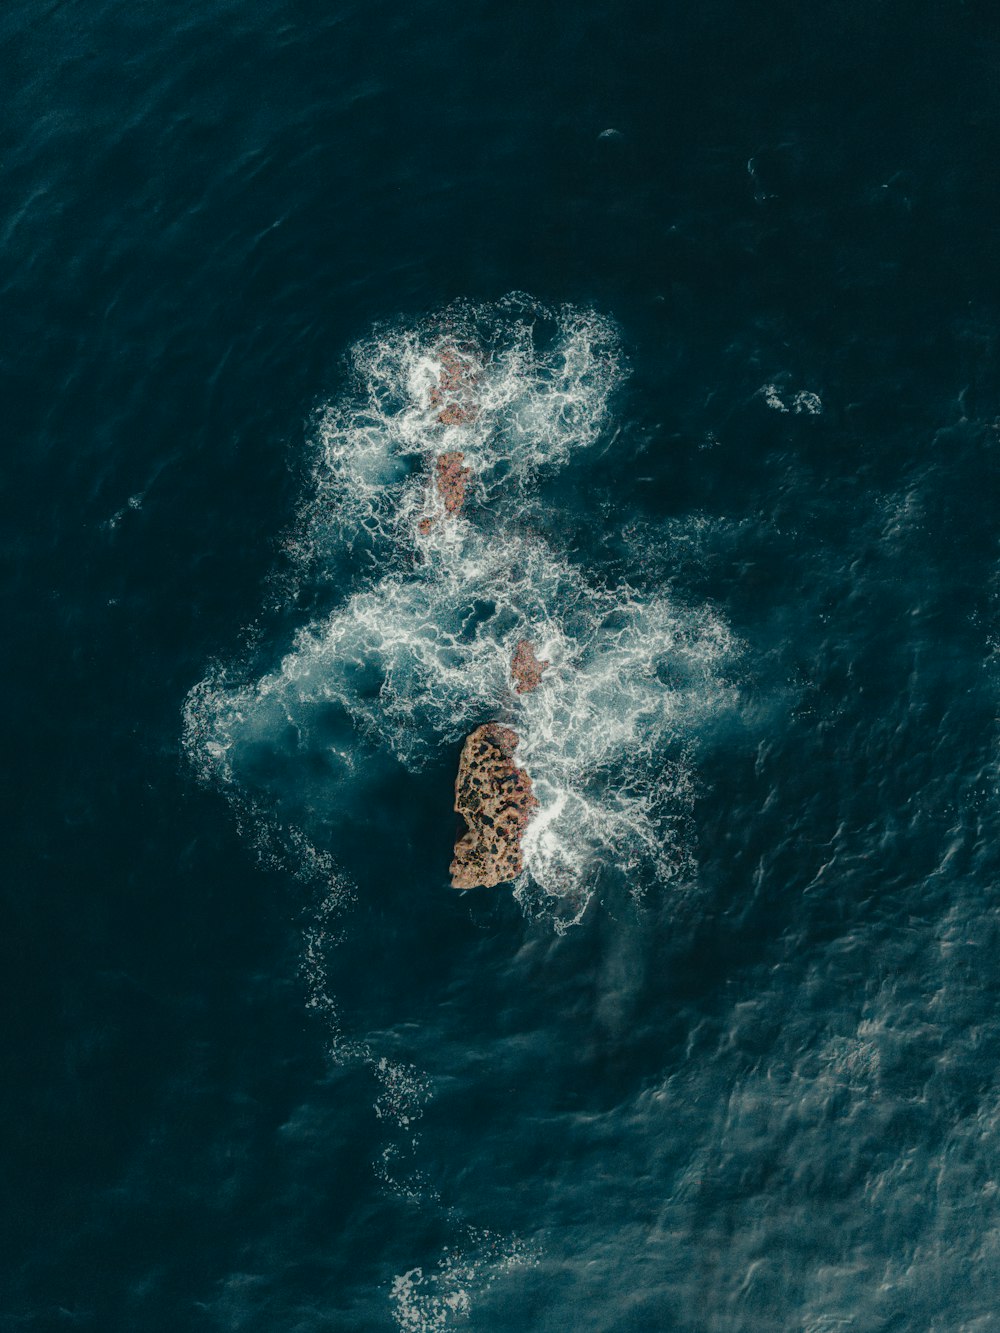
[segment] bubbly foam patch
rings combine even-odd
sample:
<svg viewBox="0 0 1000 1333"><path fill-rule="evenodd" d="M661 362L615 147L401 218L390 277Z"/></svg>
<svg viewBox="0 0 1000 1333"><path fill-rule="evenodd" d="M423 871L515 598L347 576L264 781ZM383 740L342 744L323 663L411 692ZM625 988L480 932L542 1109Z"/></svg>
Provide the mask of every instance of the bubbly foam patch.
<svg viewBox="0 0 1000 1333"><path fill-rule="evenodd" d="M473 1296L492 1285L499 1277L515 1268L529 1266L538 1263L537 1251L517 1240L508 1240L488 1231L468 1228L464 1246L445 1250L434 1269L415 1268L393 1278L390 1296L397 1325L403 1333L436 1333L471 1312Z"/></svg>
<svg viewBox="0 0 1000 1333"><path fill-rule="evenodd" d="M792 392L782 388L779 392L779 386L774 383L767 383L759 391L767 406L773 410L783 413L814 415L821 415L823 411L823 404L819 395L812 390L800 390Z"/></svg>
<svg viewBox="0 0 1000 1333"><path fill-rule="evenodd" d="M200 755L226 784L259 782L259 770L284 782L297 760L304 770L315 751L322 750L326 780L333 786L361 778L352 736L362 734L415 770L444 745L454 745L478 723L494 715L512 723L521 738L518 760L529 770L541 806L524 839L525 873L518 889L520 900L561 899L555 920L579 916L603 864L630 873L642 863L661 881L673 880L690 864L690 851L679 838L676 816L690 800L691 784L686 744L705 714L727 704L731 690L722 673L737 647L725 623L711 609L682 607L668 597L594 583L542 543L499 521L486 534L462 519L444 539L431 540L424 564L407 575L392 572L301 632L277 669L251 684L231 688L219 678L204 682L190 700L189 728L200 740ZM510 665L517 643L527 636L550 662L541 689L516 697L511 689ZM352 724L342 736L329 733L330 709Z"/></svg>

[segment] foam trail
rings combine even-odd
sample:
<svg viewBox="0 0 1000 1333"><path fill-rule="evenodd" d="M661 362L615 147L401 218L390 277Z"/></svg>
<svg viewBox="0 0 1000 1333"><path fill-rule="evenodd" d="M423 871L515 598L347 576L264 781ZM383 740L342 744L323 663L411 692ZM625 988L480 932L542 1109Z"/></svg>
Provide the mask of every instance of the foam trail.
<svg viewBox="0 0 1000 1333"><path fill-rule="evenodd" d="M391 1285L390 1298L396 1323L402 1333L435 1333L471 1313L473 1296L492 1285L500 1276L516 1268L534 1265L538 1262L537 1251L517 1239L506 1239L486 1230L467 1228L463 1246L445 1250L434 1269L426 1271L420 1266L395 1277Z"/></svg>

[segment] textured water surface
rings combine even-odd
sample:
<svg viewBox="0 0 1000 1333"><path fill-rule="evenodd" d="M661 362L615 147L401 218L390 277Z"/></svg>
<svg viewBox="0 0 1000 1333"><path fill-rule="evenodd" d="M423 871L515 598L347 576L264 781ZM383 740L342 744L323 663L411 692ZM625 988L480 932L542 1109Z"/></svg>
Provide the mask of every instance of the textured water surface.
<svg viewBox="0 0 1000 1333"><path fill-rule="evenodd" d="M1 15L7 113L0 128L6 649L5 1196L0 1328L295 1333L454 1329L572 1331L989 1330L1000 1327L1000 1029L998 857L1000 627L996 17L987 5L488 7L143 4L12 2ZM448 887L454 774L463 735L491 718L514 726L540 802L513 887L461 896ZM446 428L429 405L442 346L454 343L477 361L478 416ZM444 520L426 480L444 447L462 449L473 474L462 516ZM511 693L509 656L524 636L552 663L534 695Z"/></svg>

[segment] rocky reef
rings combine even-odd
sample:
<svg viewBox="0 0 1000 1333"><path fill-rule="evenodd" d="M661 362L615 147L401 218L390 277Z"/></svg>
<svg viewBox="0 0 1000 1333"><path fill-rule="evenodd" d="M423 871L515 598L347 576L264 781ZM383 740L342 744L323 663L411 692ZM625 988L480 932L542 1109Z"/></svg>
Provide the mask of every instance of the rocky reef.
<svg viewBox="0 0 1000 1333"><path fill-rule="evenodd" d="M511 666L511 674L514 680L516 693L521 694L530 693L537 689L541 681L542 672L550 665L549 660L538 660L533 643L523 638L517 643Z"/></svg>
<svg viewBox="0 0 1000 1333"><path fill-rule="evenodd" d="M461 755L455 791L455 810L464 820L467 831L457 840L450 870L453 888L492 887L515 879L522 869L521 836L538 802L533 793L531 780L525 771L514 764L512 757L519 741L514 730L497 723L489 723L478 728L467 737Z"/></svg>

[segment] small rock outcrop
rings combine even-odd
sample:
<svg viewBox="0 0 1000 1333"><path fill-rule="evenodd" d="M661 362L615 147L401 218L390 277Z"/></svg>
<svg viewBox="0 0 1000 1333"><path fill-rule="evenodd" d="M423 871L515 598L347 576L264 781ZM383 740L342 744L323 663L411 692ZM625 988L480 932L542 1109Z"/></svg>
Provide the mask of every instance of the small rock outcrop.
<svg viewBox="0 0 1000 1333"><path fill-rule="evenodd" d="M435 477L437 490L443 502L446 515L454 515L460 513L464 504L467 481L471 474L471 469L464 465L464 453L460 451L449 451L438 456L435 465ZM418 522L418 531L423 535L427 535L433 528L435 521L434 517L426 516Z"/></svg>
<svg viewBox="0 0 1000 1333"><path fill-rule="evenodd" d="M438 491L442 498L446 512L451 515L460 512L464 503L467 480L472 470L464 465L464 454L460 451L450 451L439 455L436 461L436 479Z"/></svg>
<svg viewBox="0 0 1000 1333"><path fill-rule="evenodd" d="M523 639L517 643L511 666L511 674L515 683L515 689L518 694L532 693L540 685L542 674L550 664L548 660L538 660L533 644L529 640Z"/></svg>
<svg viewBox="0 0 1000 1333"><path fill-rule="evenodd" d="M438 352L440 367L438 382L430 391L430 405L437 410L437 422L447 426L461 425L477 420L480 406L473 400L473 389L480 374L480 368L473 356L461 354L454 346L445 345ZM460 513L464 503L466 487L471 470L464 465L464 452L457 450L443 452L437 456L435 467L436 487L448 516ZM421 535L428 535L437 521L431 515L419 519L417 527Z"/></svg>
<svg viewBox="0 0 1000 1333"><path fill-rule="evenodd" d="M521 836L538 802L533 794L531 779L525 771L514 764L512 757L518 743L517 733L495 722L478 727L467 737L461 755L455 791L455 809L465 822L468 830L457 840L450 870L453 888L492 887L515 879L522 869Z"/></svg>
<svg viewBox="0 0 1000 1333"><path fill-rule="evenodd" d="M439 408L437 420L444 425L458 425L474 421L478 417L479 407L472 399L471 391L480 374L474 360L459 353L455 347L445 346L438 353L441 364L438 385L431 389L430 400L432 407Z"/></svg>

